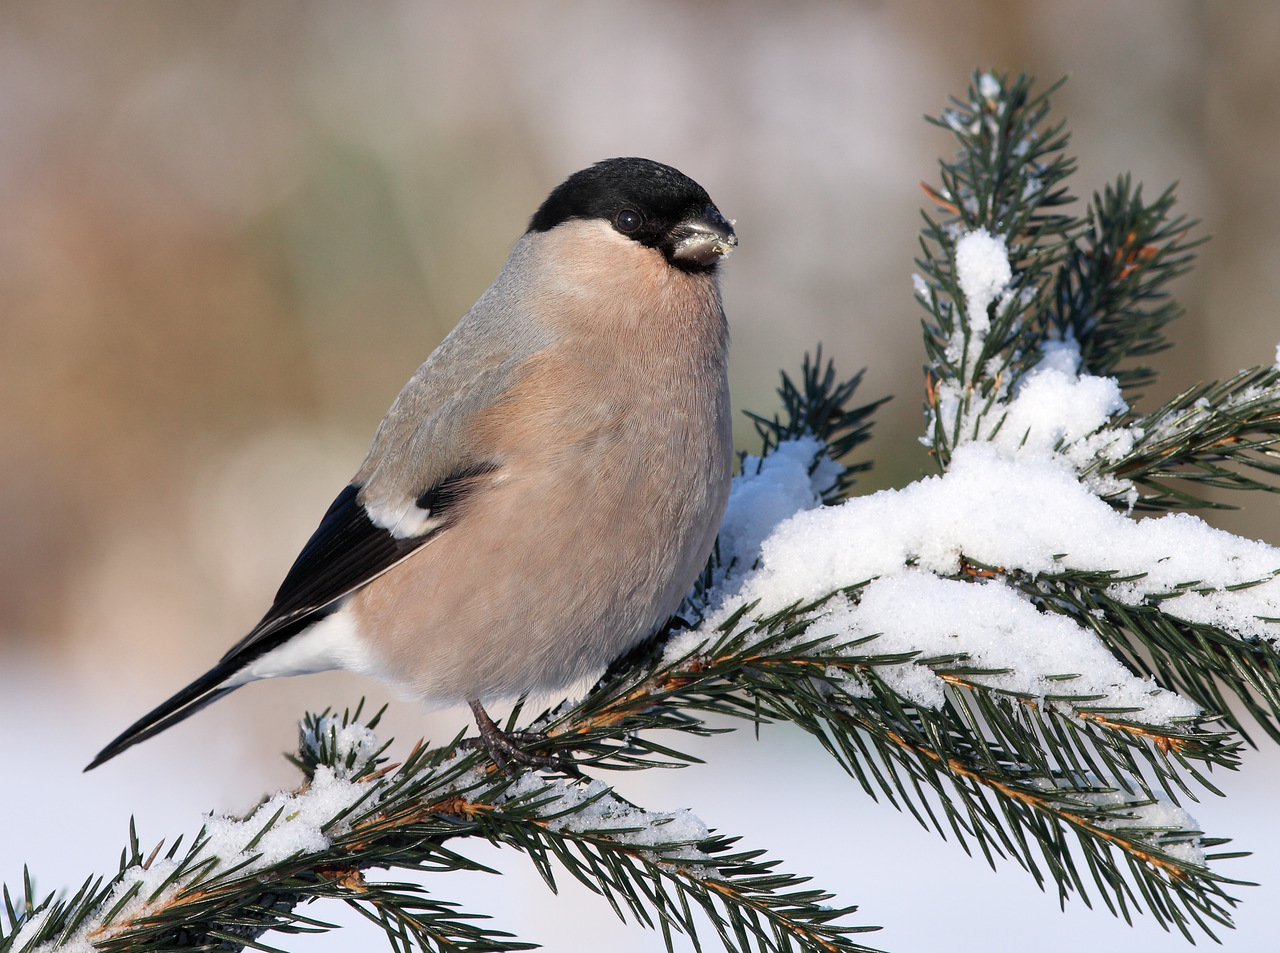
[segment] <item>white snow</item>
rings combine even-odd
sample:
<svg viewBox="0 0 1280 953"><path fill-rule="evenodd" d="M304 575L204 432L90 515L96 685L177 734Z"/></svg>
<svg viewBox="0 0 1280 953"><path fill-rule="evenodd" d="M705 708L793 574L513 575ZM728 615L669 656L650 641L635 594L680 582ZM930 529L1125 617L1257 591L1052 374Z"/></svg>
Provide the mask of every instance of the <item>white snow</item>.
<svg viewBox="0 0 1280 953"><path fill-rule="evenodd" d="M719 533L719 551L724 577L740 578L757 565L763 540L783 521L799 512L821 506L823 494L834 486L843 468L825 456L823 443L810 435L785 441L763 459L749 455L744 458L740 475L734 478L730 497Z"/></svg>
<svg viewBox="0 0 1280 953"><path fill-rule="evenodd" d="M974 375L976 359L981 352L990 324L988 308L1001 295L1001 308L1008 307L1014 295L1007 289L1013 275L1004 237L990 235L984 227L968 232L954 234L956 278L966 303L966 317L957 323L947 342L945 359L957 369L957 379L945 379L938 385L937 412L946 433L955 435L959 423L957 442L977 437L978 414L980 409L969 405L975 396L965 390L962 382L969 382ZM997 397L1002 400L1007 397L1007 385L1001 384ZM931 439L927 436L923 440L928 446Z"/></svg>
<svg viewBox="0 0 1280 953"><path fill-rule="evenodd" d="M1107 424L1111 416L1127 409L1115 379L1066 373L1055 366L1036 368L1020 381L1015 396L1008 404L998 431L993 438L996 445L1009 452L1027 450L1042 456L1061 451L1080 467L1093 459L1097 454L1092 446L1080 446L1081 442ZM1107 437L1108 446L1121 438L1113 433Z"/></svg>
<svg viewBox="0 0 1280 953"><path fill-rule="evenodd" d="M999 81L990 73L984 73L979 77L978 88L979 92L985 99L994 100L1002 90Z"/></svg>
<svg viewBox="0 0 1280 953"><path fill-rule="evenodd" d="M979 228L966 234L957 241L955 249L955 262L958 282L966 300L970 331L976 336L984 335L989 326L988 307L1006 287L1012 278L1012 272L1004 237L990 235L985 228Z"/></svg>
<svg viewBox="0 0 1280 953"><path fill-rule="evenodd" d="M986 428L990 441L1009 455L1055 457L1070 463L1079 472L1097 460L1118 461L1128 454L1144 433L1136 427L1112 427L1111 420L1129 410L1115 379L1075 374L1080 352L1074 342L1050 342L1043 360L1020 381L1013 398L1003 407L1003 414L993 413L978 426ZM1131 508L1138 495L1130 482L1114 476L1092 473L1085 478L1092 491L1108 497L1127 497Z"/></svg>
<svg viewBox="0 0 1280 953"><path fill-rule="evenodd" d="M1165 724L1173 718L1195 716L1198 707L1177 694L1160 690L1154 682L1134 678L1096 638L1065 616L1041 613L1011 588L995 581L974 583L945 579L927 572L912 570L873 583L856 606L845 599L833 606L807 635L811 637L829 634L836 641L879 635L867 651L891 653L921 651L920 632L929 632L934 649L967 653L971 664L994 669L1011 669L1008 674L974 676L976 683L1043 695L1105 696L1082 704L1138 709L1144 720ZM926 666L912 664L878 667L877 676L904 698L924 707L940 707L943 702L943 682ZM1075 674L1081 677L1057 682L1043 677L1052 674Z"/></svg>
<svg viewBox="0 0 1280 953"><path fill-rule="evenodd" d="M20 928L10 944L10 950L21 951L24 947L40 929L48 918L50 911L47 907L45 910L35 915ZM72 953L96 953L86 940L73 944L57 947L62 950L68 950ZM42 944L37 950L49 948L50 944Z"/></svg>
<svg viewBox="0 0 1280 953"><path fill-rule="evenodd" d="M344 725L342 716L330 714L320 718L316 728L306 730L304 744L314 750L318 750L320 737L326 738L335 754L334 763L339 766L338 775L347 779L359 773L380 748L376 733L362 724L354 722ZM345 763L353 751L355 755L349 769Z"/></svg>
<svg viewBox="0 0 1280 953"><path fill-rule="evenodd" d="M1128 454L1145 433L1136 426L1113 426L1114 419L1129 410L1114 379L1076 373L1081 359L1077 343L1069 341L1045 341L1043 359L1019 381L1011 396L1004 388L991 408L972 400L962 411L962 388L955 381L944 381L938 388L938 410L950 433L956 433L956 443L985 442L999 448L1007 457L1056 459L1081 472L1097 460L1116 461ZM1130 482L1108 474L1091 473L1085 478L1091 489L1100 495L1136 501L1136 492ZM961 421L957 432L954 424L958 415Z"/></svg>
<svg viewBox="0 0 1280 953"><path fill-rule="evenodd" d="M254 853L262 855L247 867L247 871L274 864L292 855L323 850L330 844L330 838L320 830L326 823L368 791L368 787L338 778L326 765L318 765L309 788L299 794L279 792L261 806L245 821L215 814L205 823L209 842L202 854L221 858L221 867L231 866ZM250 851L246 846L272 816L283 808L281 817Z"/></svg>
<svg viewBox="0 0 1280 953"><path fill-rule="evenodd" d="M1064 340L1051 339L1041 342L1041 359L1035 366L1035 371L1055 370L1072 377L1078 373L1082 359L1078 342L1071 338Z"/></svg>

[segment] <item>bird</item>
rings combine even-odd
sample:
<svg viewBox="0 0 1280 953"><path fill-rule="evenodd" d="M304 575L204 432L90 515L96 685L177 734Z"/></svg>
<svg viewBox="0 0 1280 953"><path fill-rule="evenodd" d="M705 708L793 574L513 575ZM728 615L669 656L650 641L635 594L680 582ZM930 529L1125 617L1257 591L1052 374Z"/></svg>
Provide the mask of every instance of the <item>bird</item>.
<svg viewBox="0 0 1280 953"><path fill-rule="evenodd" d="M362 465L335 499L289 569L265 615L216 665L131 725L97 754L87 772L254 680L343 669L380 679L405 695L434 705L468 703L485 746L498 763L537 761L490 719L485 704L566 687L597 673L666 623L708 560L727 501L733 461L727 368L729 339L717 266L739 243L735 230L699 184L673 167L649 159L624 157L602 160L569 176L540 204L497 277L402 388L379 426Z"/></svg>

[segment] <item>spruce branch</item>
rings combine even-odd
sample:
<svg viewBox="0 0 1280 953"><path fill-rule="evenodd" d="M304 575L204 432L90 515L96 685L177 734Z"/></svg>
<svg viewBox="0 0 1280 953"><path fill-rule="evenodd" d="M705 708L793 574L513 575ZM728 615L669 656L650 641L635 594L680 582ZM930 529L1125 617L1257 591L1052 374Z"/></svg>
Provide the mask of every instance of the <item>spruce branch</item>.
<svg viewBox="0 0 1280 953"><path fill-rule="evenodd" d="M874 652L875 638L855 644L813 635L831 601L857 597L857 586L813 604L791 606L769 617L749 620L749 605L721 625L718 638L681 655L688 640L669 646L665 656L623 679L602 685L582 702L534 724L549 737L542 753L574 753L592 767L631 767L672 749L640 740L656 729L698 733L706 730L700 716L712 714L753 721L789 721L811 733L871 797L881 795L944 835L951 833L966 847L973 840L991 864L1000 856L1012 857L1042 883L1048 873L1063 899L1077 890L1088 900L1088 892L1070 845L1079 844L1096 887L1108 907L1126 917L1145 903L1157 919L1189 935L1189 924L1211 932L1211 922L1230 923L1226 907L1234 903L1222 886L1234 882L1207 869L1201 848L1221 844L1177 823L1144 824L1143 816L1160 799L1176 803L1178 791L1191 793L1180 772L1204 782L1193 762L1234 769L1237 746L1224 734L1207 730L1199 720L1161 727L1141 725L1065 690L1057 698L1029 699L979 684L979 676L1000 674L975 670L958 657L926 659ZM948 679L951 691L940 711L911 704L886 685L879 673L902 665L924 665ZM1149 772L1164 786L1153 792L1144 777Z"/></svg>
<svg viewBox="0 0 1280 953"><path fill-rule="evenodd" d="M526 950L534 945L473 923L479 917L427 896L418 884L371 882L365 873L382 867L432 873L486 869L449 846L468 836L508 845L526 854L553 890L556 864L607 901L617 913L661 931L670 949L674 933L697 934L696 910L705 916L729 951L866 951L849 937L869 929L838 923L855 908L829 908L830 894L803 886L806 879L782 873L758 851L732 850L735 839L712 834L687 814L653 814L616 797L601 781L505 775L484 752L464 749L460 737L440 748L417 746L401 764L388 766L368 727L349 715L306 717L295 762L310 774L296 793L276 795L242 819L215 819L200 831L183 855L174 847L156 864L158 849L145 858L135 835L114 879L89 881L72 899L35 901L28 881L23 904L8 903L9 930L0 929L0 952L23 953L40 948L118 950L272 948L258 939L268 931L292 933L329 929L332 925L297 913L299 904L321 898L341 899L384 928L394 950ZM578 748L557 740L554 749L568 754Z"/></svg>
<svg viewBox="0 0 1280 953"><path fill-rule="evenodd" d="M1199 384L1184 391L1153 412L1134 420L1128 428L1136 437L1130 450L1116 459L1097 459L1084 473L1110 474L1139 488L1133 508L1150 511L1184 508L1235 508L1230 504L1204 498L1202 488L1280 492L1280 369L1272 366L1245 370L1225 381Z"/></svg>
<svg viewBox="0 0 1280 953"><path fill-rule="evenodd" d="M1163 328L1184 312L1165 288L1171 280L1188 271L1194 258L1193 249L1207 239L1188 239L1188 234L1198 223L1182 215L1173 216L1174 189L1171 185L1151 204L1144 203L1141 185L1133 186L1127 173L1094 197L1085 219L1083 232L1071 244L1056 278L1052 306L1042 314L1048 333L1060 340L1072 339L1079 344L1082 368L1092 375L1115 378L1125 389L1147 386L1156 375L1148 366L1120 367L1121 362L1154 354L1170 347Z"/></svg>

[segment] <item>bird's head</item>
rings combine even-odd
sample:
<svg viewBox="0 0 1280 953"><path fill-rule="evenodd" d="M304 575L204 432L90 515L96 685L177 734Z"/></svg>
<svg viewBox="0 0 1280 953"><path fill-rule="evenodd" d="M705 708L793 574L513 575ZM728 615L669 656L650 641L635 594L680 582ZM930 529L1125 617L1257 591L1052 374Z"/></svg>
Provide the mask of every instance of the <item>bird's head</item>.
<svg viewBox="0 0 1280 953"><path fill-rule="evenodd" d="M692 272L709 272L738 245L732 222L725 218L698 183L672 167L644 158L617 158L604 160L571 175L548 196L530 221L530 232L546 232L571 219L596 219L608 222L616 232L645 246L659 250L673 267Z"/></svg>

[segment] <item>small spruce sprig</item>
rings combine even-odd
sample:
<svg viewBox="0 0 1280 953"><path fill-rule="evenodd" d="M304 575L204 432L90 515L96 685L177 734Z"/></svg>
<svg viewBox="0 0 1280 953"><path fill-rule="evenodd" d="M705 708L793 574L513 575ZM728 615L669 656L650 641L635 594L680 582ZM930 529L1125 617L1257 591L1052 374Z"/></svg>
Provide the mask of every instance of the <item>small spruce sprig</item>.
<svg viewBox="0 0 1280 953"><path fill-rule="evenodd" d="M856 475L872 469L872 461L851 462L847 458L851 451L871 438L872 414L891 398L887 396L857 407L848 406L863 379L865 368L846 380L839 380L833 361L828 359L824 368L821 342L811 357L807 351L802 360L800 383L796 384L785 371L781 372L782 380L777 392L782 404L782 412L769 418L746 410L761 440L760 460L776 449L781 442L805 436L816 437L824 445L824 456L842 464L842 471L831 485L824 489L823 500L827 504L837 503L847 497L856 481ZM811 471L818 466L819 459L815 458Z"/></svg>
<svg viewBox="0 0 1280 953"><path fill-rule="evenodd" d="M1098 459L1085 474L1109 474L1133 484L1137 490L1132 508L1147 511L1206 508L1235 509L1234 505L1204 496L1205 489L1280 491L1280 368L1272 366L1246 369L1226 380L1201 383L1184 391L1153 412L1131 420L1128 430L1136 436L1131 449L1118 459Z"/></svg>
<svg viewBox="0 0 1280 953"><path fill-rule="evenodd" d="M1081 225L1059 209L1073 200L1063 183L1076 166L1064 152L1068 139L1063 123L1048 124L1049 98L1062 82L1034 95L1029 76L1011 80L976 74L965 99L954 99L942 115L929 121L954 133L960 149L954 160L940 162L940 187L923 186L946 217L936 219L924 211L916 293L930 314L925 321L927 441L941 468L945 468L955 445L979 435L984 418L1039 359L1037 325L1052 301L1048 288ZM977 314L961 288L955 253L960 237L981 230L1006 246L1012 275L1004 291Z"/></svg>
<svg viewBox="0 0 1280 953"><path fill-rule="evenodd" d="M1051 302L1038 316L1044 326L1036 331L1063 340L1073 340L1079 345L1082 371L1101 377L1114 377L1125 390L1148 386L1155 378L1155 371L1147 366L1126 366L1126 362L1155 354L1171 346L1163 329L1184 312L1166 288L1171 280L1189 271L1194 257L1193 249L1207 239L1187 237L1198 222L1173 214L1174 190L1171 186L1150 204L1143 201L1141 185L1134 187L1127 173L1094 198L1076 235L1059 260Z"/></svg>
<svg viewBox="0 0 1280 953"><path fill-rule="evenodd" d="M1148 203L1127 174L1102 190L1078 219L1061 211L1074 200L1064 183L1076 166L1064 153L1069 137L1062 124L1048 124L1049 97L1060 84L1033 95L1031 78L976 74L967 96L931 122L954 132L960 148L956 159L940 163L941 187L924 186L944 216L935 219L926 212L916 293L930 315L925 319L927 441L943 470L958 443L994 436L1017 383L1042 360L1046 341L1070 342L1078 348L1081 373L1114 378L1132 400L1156 378L1154 369L1137 361L1169 348L1165 327L1184 312L1167 286L1191 268L1195 248L1207 239L1190 235L1197 222L1175 212L1172 186ZM1132 440L1130 450L1116 457L1100 457L1083 470L1085 476L1114 476L1137 493L1118 490L1106 497L1120 507L1149 511L1189 508L1234 508L1204 495L1204 488L1280 490L1280 372L1271 366L1246 369L1231 379L1197 384L1148 414L1124 411L1111 424ZM1011 272L1007 285L981 315L972 314L955 266L958 241L980 230L1006 243Z"/></svg>

